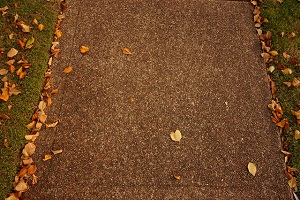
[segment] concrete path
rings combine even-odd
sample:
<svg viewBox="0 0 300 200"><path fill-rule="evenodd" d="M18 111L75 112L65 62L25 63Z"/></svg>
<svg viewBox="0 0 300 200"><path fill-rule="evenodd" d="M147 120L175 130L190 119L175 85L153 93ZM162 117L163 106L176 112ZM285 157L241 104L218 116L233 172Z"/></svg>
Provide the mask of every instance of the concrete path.
<svg viewBox="0 0 300 200"><path fill-rule="evenodd" d="M271 121L267 105L271 100L265 67L260 56L260 43L254 27L251 6L247 1L168 0L164 1L152 0L147 1L141 0L73 0L68 2L69 7L62 27L63 37L60 41L60 47L63 51L58 59L54 61L53 72L53 88L59 88L59 93L55 96L53 105L47 109L49 121L59 117L61 122L56 129L43 131L37 142L38 147L34 157L38 167L39 182L25 194L30 200L79 199L213 199L246 199L276 199L285 200L290 198L287 181L283 173L284 159L280 152L280 144L276 127ZM58 149L63 149L63 153L46 162L41 161L45 154ZM168 133L180 129L183 136L180 144L171 140ZM258 171L254 178L247 170L248 161L256 163ZM81 55L78 48L82 45L89 46L90 52L85 55ZM123 55L121 50L124 46L132 50L132 55ZM73 71L68 74L62 74L63 69L68 66L73 66ZM181 180L176 180L173 175L180 176Z"/></svg>

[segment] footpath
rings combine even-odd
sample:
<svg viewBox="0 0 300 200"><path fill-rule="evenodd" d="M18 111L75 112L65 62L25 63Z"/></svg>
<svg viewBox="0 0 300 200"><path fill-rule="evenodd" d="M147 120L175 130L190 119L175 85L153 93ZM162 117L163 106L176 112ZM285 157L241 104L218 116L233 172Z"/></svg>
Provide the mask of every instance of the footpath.
<svg viewBox="0 0 300 200"><path fill-rule="evenodd" d="M59 47L62 51L52 65L52 86L59 89L50 107L46 109L49 120L61 119L56 128L43 131L36 142L37 148L33 156L38 168L38 183L24 194L29 200L86 199L92 200L105 199L186 199L251 200L249 199L287 200L291 197L284 171L284 156L280 151L280 142L277 129L270 118L271 113L266 106L272 101L264 63L260 55L261 51L259 39L254 26L250 3L246 1L204 0L151 0L147 1L139 0L73 0L68 2L68 7L62 26L63 36L60 40ZM44 155L62 148L62 153L53 156L51 160L43 161ZM180 130L182 137L180 142L173 141L169 133ZM249 162L255 163L257 172L254 176L249 173L247 166ZM89 47L90 51L82 55L79 50L82 45ZM68 66L72 66L72 71L66 75L63 71ZM122 53L122 48L128 48L132 54L128 55Z"/></svg>

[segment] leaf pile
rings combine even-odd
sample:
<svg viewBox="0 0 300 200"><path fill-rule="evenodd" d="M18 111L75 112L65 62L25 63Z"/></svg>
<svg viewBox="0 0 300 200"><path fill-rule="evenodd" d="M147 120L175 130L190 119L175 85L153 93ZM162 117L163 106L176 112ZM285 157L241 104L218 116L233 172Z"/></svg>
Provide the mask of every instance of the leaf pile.
<svg viewBox="0 0 300 200"><path fill-rule="evenodd" d="M286 169L285 173L288 179L289 179L288 184L292 189L297 190L296 187L297 186L296 177L298 174L297 169L290 166L290 161L293 155L288 150L289 147L287 142L283 133L290 131L292 129L290 125L295 120L291 120L289 116L294 115L299 125L300 123L300 111L288 110L286 106L282 107L281 102L277 97L278 92L282 94L282 85L293 90L300 86L299 74L300 64L290 51L291 48L283 48L286 46L280 45L273 46L273 37L274 33L264 27L273 27L269 25L275 17L269 20L269 19L262 17L260 4L264 5L265 0L251 0L253 7L254 22L261 44L261 51L262 49L261 57L263 58L268 70L268 80L270 84L270 87L273 100L268 106L272 114L271 119L280 130L282 142L282 152L285 157ZM280 33L276 32L274 38L277 45L280 41L278 40L291 41L298 35L293 31L287 33L286 35L284 29ZM277 7L273 9L279 10L283 6L287 5L284 0L278 0L277 3L273 2L272 6ZM299 131L295 130L295 140L300 138ZM290 80L278 83L278 77L283 77L283 79ZM278 86L279 90L277 91ZM274 80L275 77L276 82Z"/></svg>

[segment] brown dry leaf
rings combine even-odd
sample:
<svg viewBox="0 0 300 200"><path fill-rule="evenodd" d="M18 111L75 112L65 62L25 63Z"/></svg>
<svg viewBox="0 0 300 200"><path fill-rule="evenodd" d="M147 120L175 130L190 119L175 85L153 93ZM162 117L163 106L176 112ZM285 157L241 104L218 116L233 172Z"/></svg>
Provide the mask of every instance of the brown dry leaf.
<svg viewBox="0 0 300 200"><path fill-rule="evenodd" d="M46 154L43 160L44 161L50 160L52 157L50 154Z"/></svg>
<svg viewBox="0 0 300 200"><path fill-rule="evenodd" d="M282 150L281 151L285 156L290 157L293 155L289 152Z"/></svg>
<svg viewBox="0 0 300 200"><path fill-rule="evenodd" d="M62 36L62 32L61 31L57 29L54 34L55 34L57 38L61 38Z"/></svg>
<svg viewBox="0 0 300 200"><path fill-rule="evenodd" d="M0 69L0 75L4 75L8 73L8 70L6 69Z"/></svg>
<svg viewBox="0 0 300 200"><path fill-rule="evenodd" d="M15 61L15 59L12 59L8 61L5 63L8 65L13 65Z"/></svg>
<svg viewBox="0 0 300 200"><path fill-rule="evenodd" d="M37 19L34 19L32 22L32 24L38 25L38 23Z"/></svg>
<svg viewBox="0 0 300 200"><path fill-rule="evenodd" d="M287 121L288 120L284 119L282 120L276 124L278 127L284 128L287 122Z"/></svg>
<svg viewBox="0 0 300 200"><path fill-rule="evenodd" d="M34 174L32 176L32 183L33 185L36 184L39 177Z"/></svg>
<svg viewBox="0 0 300 200"><path fill-rule="evenodd" d="M287 75L289 75L293 73L292 69L290 68L286 68L280 71L283 71L281 72Z"/></svg>
<svg viewBox="0 0 300 200"><path fill-rule="evenodd" d="M288 88L292 86L292 83L290 82L284 82L282 83L288 87Z"/></svg>
<svg viewBox="0 0 300 200"><path fill-rule="evenodd" d="M295 37L297 35L293 32L292 32L288 35L288 39Z"/></svg>
<svg viewBox="0 0 300 200"><path fill-rule="evenodd" d="M292 82L292 84L295 88L296 87L300 86L300 82L295 76Z"/></svg>
<svg viewBox="0 0 300 200"><path fill-rule="evenodd" d="M1 8L0 9L1 12L4 11L8 10L8 6L5 6Z"/></svg>
<svg viewBox="0 0 300 200"><path fill-rule="evenodd" d="M123 54L127 55L131 55L133 53L130 51L131 50L127 48L123 48L122 51Z"/></svg>
<svg viewBox="0 0 300 200"><path fill-rule="evenodd" d="M39 132L34 133L36 134L30 135L25 135L25 138L26 140L34 142L38 137L39 136Z"/></svg>
<svg viewBox="0 0 300 200"><path fill-rule="evenodd" d="M30 32L30 27L29 26L24 24L20 24L21 27L23 32Z"/></svg>
<svg viewBox="0 0 300 200"><path fill-rule="evenodd" d="M12 107L13 103L10 101L8 107L9 111Z"/></svg>
<svg viewBox="0 0 300 200"><path fill-rule="evenodd" d="M33 121L27 125L26 126L29 130L33 129L35 127L36 123L36 121Z"/></svg>
<svg viewBox="0 0 300 200"><path fill-rule="evenodd" d="M27 170L27 175L31 176L32 175L36 172L37 168L36 165L30 165Z"/></svg>
<svg viewBox="0 0 300 200"><path fill-rule="evenodd" d="M25 156L30 156L35 152L36 146L34 143L30 142L28 143L27 143L22 151L22 154Z"/></svg>
<svg viewBox="0 0 300 200"><path fill-rule="evenodd" d="M4 139L3 145L4 145L7 149L9 145L7 139Z"/></svg>
<svg viewBox="0 0 300 200"><path fill-rule="evenodd" d="M48 65L51 66L52 65L53 57L50 57L48 61Z"/></svg>
<svg viewBox="0 0 300 200"><path fill-rule="evenodd" d="M2 94L0 95L0 99L5 100L3 101L7 101L9 98L9 94L7 88L2 88Z"/></svg>
<svg viewBox="0 0 300 200"><path fill-rule="evenodd" d="M46 128L53 128L57 126L58 122L57 120L56 122L55 122L51 124L46 124Z"/></svg>
<svg viewBox="0 0 300 200"><path fill-rule="evenodd" d="M47 97L46 100L46 104L48 107L52 104L52 100L51 97Z"/></svg>
<svg viewBox="0 0 300 200"><path fill-rule="evenodd" d="M294 134L294 136L296 140L300 139L300 131L296 130Z"/></svg>
<svg viewBox="0 0 300 200"><path fill-rule="evenodd" d="M71 72L72 71L72 67L70 66L69 66L65 68L63 72L66 73L66 74Z"/></svg>
<svg viewBox="0 0 300 200"><path fill-rule="evenodd" d="M81 46L80 48L80 52L83 53L83 54L88 52L89 50L89 48L85 46Z"/></svg>
<svg viewBox="0 0 300 200"><path fill-rule="evenodd" d="M27 166L25 166L19 171L18 176L21 177L25 176L27 172Z"/></svg>
<svg viewBox="0 0 300 200"><path fill-rule="evenodd" d="M57 94L58 93L58 89L53 89L50 93L50 95Z"/></svg>
<svg viewBox="0 0 300 200"><path fill-rule="evenodd" d="M15 186L14 190L19 191L23 191L21 192L28 190L29 187L22 178L21 178L18 184Z"/></svg>
<svg viewBox="0 0 300 200"><path fill-rule="evenodd" d="M283 54L284 58L288 59L292 57L288 54L286 53L288 52L283 52Z"/></svg>
<svg viewBox="0 0 300 200"><path fill-rule="evenodd" d="M63 150L52 150L52 152L54 155L62 153Z"/></svg>
<svg viewBox="0 0 300 200"><path fill-rule="evenodd" d="M173 175L173 176L176 180L180 180L182 178L178 175Z"/></svg>
<svg viewBox="0 0 300 200"><path fill-rule="evenodd" d="M272 36L271 31L267 31L266 35L265 33L265 38L269 40L271 37Z"/></svg>
<svg viewBox="0 0 300 200"><path fill-rule="evenodd" d="M10 73L12 73L16 70L15 69L14 65L9 65L9 69Z"/></svg>
<svg viewBox="0 0 300 200"><path fill-rule="evenodd" d="M0 113L0 118L7 119L11 119L8 115Z"/></svg>
<svg viewBox="0 0 300 200"><path fill-rule="evenodd" d="M256 164L249 162L248 165L248 170L254 177L257 171L257 169Z"/></svg>
<svg viewBox="0 0 300 200"><path fill-rule="evenodd" d="M288 182L288 183L291 189L292 188L293 188L297 186L297 182L295 177L292 177Z"/></svg>
<svg viewBox="0 0 300 200"><path fill-rule="evenodd" d="M264 23L268 23L270 21L266 18L264 18L263 21Z"/></svg>
<svg viewBox="0 0 300 200"><path fill-rule="evenodd" d="M10 193L10 195L7 199L6 197L5 200L18 200L20 199L16 196L15 195L14 193Z"/></svg>
<svg viewBox="0 0 300 200"><path fill-rule="evenodd" d="M176 132L170 132L170 136L173 141L177 141L180 142L180 141L182 137L181 132L178 130L174 131Z"/></svg>
<svg viewBox="0 0 300 200"><path fill-rule="evenodd" d="M7 57L11 58L15 56L15 54L16 56L18 52L19 51L14 48L11 48L9 52L7 53Z"/></svg>
<svg viewBox="0 0 300 200"><path fill-rule="evenodd" d="M274 50L273 50L269 52L272 56L277 56L278 54L278 52Z"/></svg>
<svg viewBox="0 0 300 200"><path fill-rule="evenodd" d="M263 60L266 62L269 60L270 56L270 54L268 53L261 53L261 57L265 59Z"/></svg>
<svg viewBox="0 0 300 200"><path fill-rule="evenodd" d="M38 107L40 110L44 110L46 107L46 103L44 101L40 101Z"/></svg>
<svg viewBox="0 0 300 200"><path fill-rule="evenodd" d="M47 116L43 110L40 110L39 112L38 119L41 123L45 123L45 122L47 118Z"/></svg>
<svg viewBox="0 0 300 200"><path fill-rule="evenodd" d="M42 127L43 124L41 122L37 122L35 127L34 131L39 131Z"/></svg>
<svg viewBox="0 0 300 200"><path fill-rule="evenodd" d="M44 28L44 25L43 24L39 24L38 27L38 28L41 32Z"/></svg>
<svg viewBox="0 0 300 200"><path fill-rule="evenodd" d="M283 0L277 0L277 2L282 3L283 3Z"/></svg>
<svg viewBox="0 0 300 200"><path fill-rule="evenodd" d="M33 159L30 157L27 159L22 160L23 165L29 165L33 163Z"/></svg>

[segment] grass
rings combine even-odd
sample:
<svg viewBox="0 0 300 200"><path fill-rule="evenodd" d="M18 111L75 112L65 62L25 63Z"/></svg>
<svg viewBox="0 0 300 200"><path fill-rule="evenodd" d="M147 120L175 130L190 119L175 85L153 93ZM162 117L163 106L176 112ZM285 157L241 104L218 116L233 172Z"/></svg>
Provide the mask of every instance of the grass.
<svg viewBox="0 0 300 200"><path fill-rule="evenodd" d="M5 48L5 52L0 59L0 69L7 69L5 62L9 61L5 54L12 48L17 48L19 52L15 59L18 61L23 54L27 58L28 62L34 64L27 70L27 73L24 79L19 79L16 73L10 73L6 75L9 81L15 83L21 92L19 95L11 96L7 102L0 100L0 113L10 116L9 120L0 118L0 199L4 199L13 188L12 183L17 172L20 160L20 152L25 143L24 135L29 133L25 126L29 122L37 106L43 85L44 79L44 74L47 68L47 63L49 56L49 51L53 37L54 28L59 10L58 3L51 3L44 0L28 0L16 1L17 6L13 6L15 1L5 0L0 2L0 7L9 6L8 13L0 18L0 48ZM13 23L15 14L19 15L18 20L22 20L28 25L35 27L28 33L23 33L20 29L14 28ZM30 38L33 36L35 39L34 45L31 49L23 50L18 46L17 39ZM37 19L39 23L42 23L45 27L43 31L39 31L36 26L32 24L33 19ZM16 33L13 39L8 38L8 31ZM2 143L6 139L9 146L6 148ZM11 101L13 107L8 110L8 106ZM3 82L0 81L0 87L3 88ZM17 64L14 64L17 70L19 68ZM4 77L0 75L0 79Z"/></svg>
<svg viewBox="0 0 300 200"><path fill-rule="evenodd" d="M269 74L276 85L276 96L278 99L284 110L284 118L287 118L289 123L289 129L283 131L284 140L283 145L286 150L292 153L292 157L290 161L290 166L297 168L298 172L300 171L300 141L295 140L294 135L295 130L300 130L300 126L297 122L295 117L291 114L291 110L298 111L300 108L298 104L300 103L300 87L291 87L289 88L282 83L292 81L294 77L300 78L300 66L296 66L290 61L295 58L299 64L300 62L300 2L297 0L285 0L281 3L277 2L277 0L263 0L260 6L261 8L263 18L267 18L269 22L263 24L263 31L271 30L272 35L271 39L272 43L272 50L276 50L279 54L277 57L278 63L269 63L269 66L274 65L276 68L274 72ZM282 73L279 65L282 64L286 67L290 68L294 71L290 76ZM281 54L286 51L293 58L287 59ZM288 36L292 31L297 35L289 40ZM296 177L298 181L298 189L299 187L300 173L296 173ZM284 37L280 36L282 32L284 32Z"/></svg>

